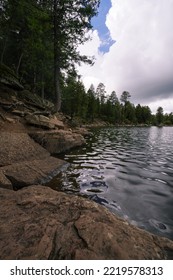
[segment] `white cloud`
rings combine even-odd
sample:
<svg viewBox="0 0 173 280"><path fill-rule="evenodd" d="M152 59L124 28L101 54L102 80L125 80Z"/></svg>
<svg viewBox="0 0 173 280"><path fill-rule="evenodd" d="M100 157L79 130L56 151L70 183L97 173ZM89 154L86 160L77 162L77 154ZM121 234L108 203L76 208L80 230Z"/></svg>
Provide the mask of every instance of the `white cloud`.
<svg viewBox="0 0 173 280"><path fill-rule="evenodd" d="M82 47L85 54L95 55L96 61L94 67L83 66L79 69L84 78L84 82L88 87L92 82L96 85L102 81L106 86L108 93L115 90L120 97L123 90L128 90L132 96L132 102L151 105L154 109L154 102L159 106L164 103L166 111L173 111L170 105L170 99L173 98L173 38L172 27L173 19L172 15L173 7L173 0L140 0L112 0L112 6L107 16L106 23L111 35L112 39L117 41L110 48L109 53L99 53L98 49L101 43L97 31L93 31L93 40ZM161 101L165 99L163 103Z"/></svg>
<svg viewBox="0 0 173 280"><path fill-rule="evenodd" d="M170 114L168 113L173 112L173 98L167 98L169 99L164 99L155 101L150 103L144 104L147 105L148 105L154 114L157 112L158 107L162 106L161 107L163 108L164 112L165 113L167 113Z"/></svg>

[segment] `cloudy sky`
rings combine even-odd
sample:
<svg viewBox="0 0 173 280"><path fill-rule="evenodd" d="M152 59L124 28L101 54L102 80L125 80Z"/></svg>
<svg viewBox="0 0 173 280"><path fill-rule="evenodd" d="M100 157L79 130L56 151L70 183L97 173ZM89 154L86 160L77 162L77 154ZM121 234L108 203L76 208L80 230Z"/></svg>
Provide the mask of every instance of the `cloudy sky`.
<svg viewBox="0 0 173 280"><path fill-rule="evenodd" d="M82 53L95 56L95 64L91 67L83 64L79 69L81 76L87 89L93 83L95 87L101 82L105 84L108 95L114 90L116 91L118 98L125 89L131 93L131 102L136 105L139 103L143 105L149 105L154 114L159 105L163 107L165 113L173 112L173 34L172 30L173 22L173 0L101 0L99 15L93 19L94 30L92 33L92 40L84 45L79 47Z"/></svg>

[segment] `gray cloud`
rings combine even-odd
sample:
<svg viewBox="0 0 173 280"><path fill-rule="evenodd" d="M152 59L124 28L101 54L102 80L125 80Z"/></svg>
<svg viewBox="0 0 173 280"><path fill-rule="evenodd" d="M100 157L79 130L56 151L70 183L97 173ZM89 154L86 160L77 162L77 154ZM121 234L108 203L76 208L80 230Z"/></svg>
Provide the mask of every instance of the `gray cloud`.
<svg viewBox="0 0 173 280"><path fill-rule="evenodd" d="M157 105L159 100L171 110L170 105L173 99L173 36L172 27L173 19L172 15L173 7L173 0L152 0L148 1L144 0L112 0L112 6L107 16L106 24L110 32L112 39L116 41L111 47L108 53L99 53L99 41L97 32L93 36L93 46L90 42L90 51L94 50L96 57L96 62L92 69L84 65L80 70L83 75L86 86L89 86L89 82L93 82L100 81L105 83L108 92L115 90L120 97L123 90L128 90L131 94L133 103L141 103L150 104L155 108L154 101ZM89 48L86 44L86 50ZM167 98L169 101L165 102Z"/></svg>

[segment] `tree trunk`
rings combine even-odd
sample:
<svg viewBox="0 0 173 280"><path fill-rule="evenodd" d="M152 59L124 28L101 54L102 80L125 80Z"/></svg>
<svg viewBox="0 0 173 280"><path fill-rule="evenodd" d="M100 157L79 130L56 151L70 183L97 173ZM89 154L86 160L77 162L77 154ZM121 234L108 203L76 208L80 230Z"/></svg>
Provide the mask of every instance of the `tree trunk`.
<svg viewBox="0 0 173 280"><path fill-rule="evenodd" d="M58 47L58 16L57 9L58 1L56 0L54 0L54 81L55 99L56 97L55 105L55 109L57 113L60 110L61 106L61 96L60 79L60 68L59 64Z"/></svg>
<svg viewBox="0 0 173 280"><path fill-rule="evenodd" d="M3 62L4 56L7 43L7 39L6 37L3 48L1 55L1 65Z"/></svg>
<svg viewBox="0 0 173 280"><path fill-rule="evenodd" d="M22 53L19 58L18 64L16 70L16 74L18 77L20 66L21 66L22 56L23 58L23 53Z"/></svg>
<svg viewBox="0 0 173 280"><path fill-rule="evenodd" d="M41 79L41 96L43 100L45 96L45 90L44 92L45 88L44 77L43 71L42 70Z"/></svg>
<svg viewBox="0 0 173 280"><path fill-rule="evenodd" d="M36 67L34 69L33 76L34 74L33 79L33 89L32 89L35 94L36 90L36 86L37 80Z"/></svg>
<svg viewBox="0 0 173 280"><path fill-rule="evenodd" d="M60 70L57 64L58 63L56 63L54 71L54 80L55 86L54 84L55 88L55 94L56 100L55 107L57 113L60 110L61 106L61 94L60 79Z"/></svg>

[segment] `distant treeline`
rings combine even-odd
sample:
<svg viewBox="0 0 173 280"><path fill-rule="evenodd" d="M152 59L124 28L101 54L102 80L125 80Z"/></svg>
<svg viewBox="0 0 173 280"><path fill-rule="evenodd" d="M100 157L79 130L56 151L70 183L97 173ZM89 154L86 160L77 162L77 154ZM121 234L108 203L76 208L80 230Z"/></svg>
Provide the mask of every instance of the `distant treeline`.
<svg viewBox="0 0 173 280"><path fill-rule="evenodd" d="M158 107L156 115L152 114L151 109L147 106L141 106L139 103L136 107L130 100L131 96L128 91L124 91L121 95L119 100L114 90L109 96L106 92L104 83L99 84L96 89L91 85L87 92L82 82L77 77L69 76L66 80L63 86L63 90L62 109L63 113L70 115L72 119L75 117L79 117L85 122L92 122L98 118L104 121L107 121L113 124L122 125L173 125L173 113L165 114L162 107Z"/></svg>

